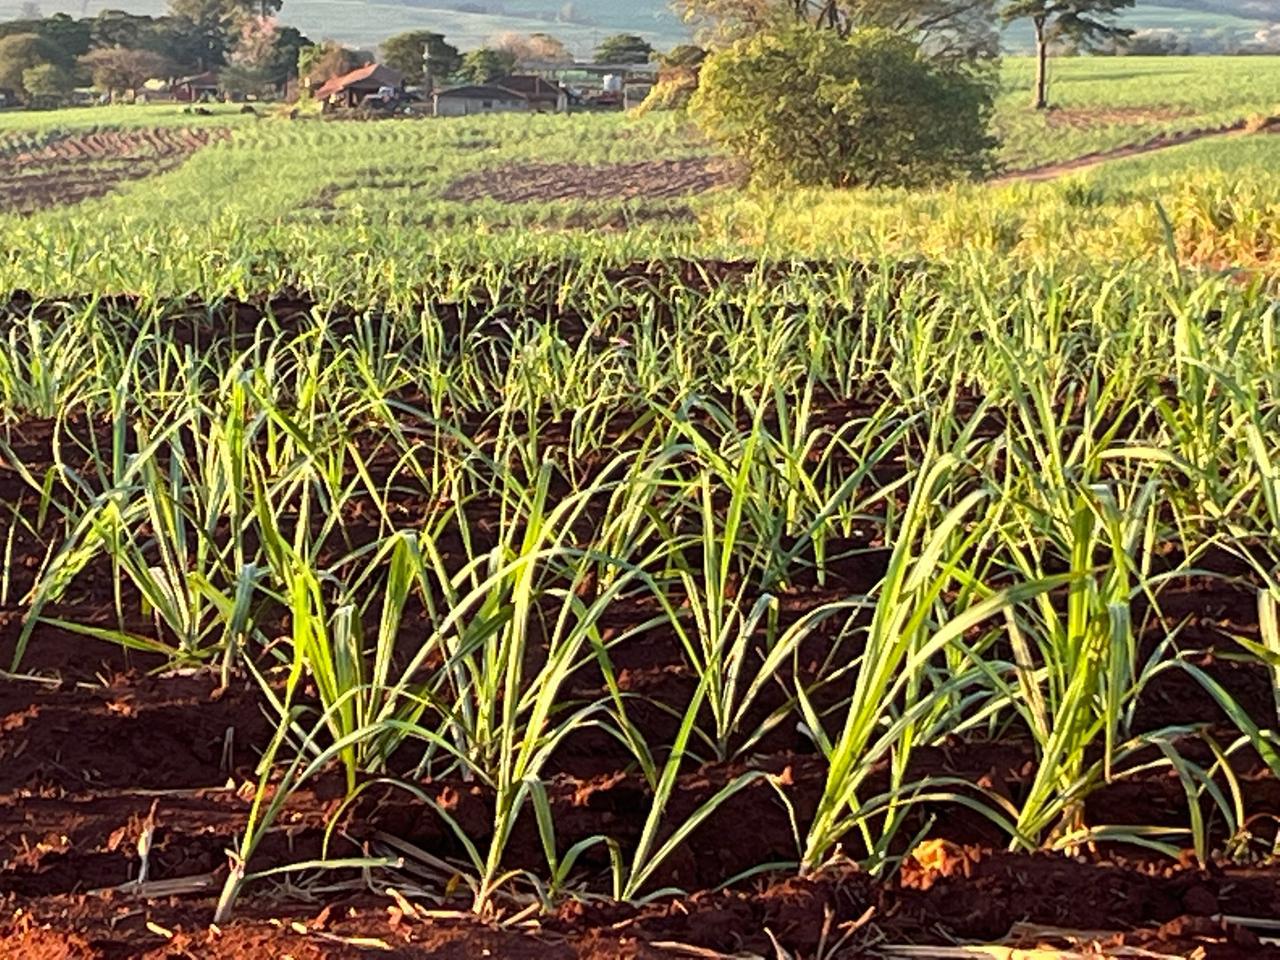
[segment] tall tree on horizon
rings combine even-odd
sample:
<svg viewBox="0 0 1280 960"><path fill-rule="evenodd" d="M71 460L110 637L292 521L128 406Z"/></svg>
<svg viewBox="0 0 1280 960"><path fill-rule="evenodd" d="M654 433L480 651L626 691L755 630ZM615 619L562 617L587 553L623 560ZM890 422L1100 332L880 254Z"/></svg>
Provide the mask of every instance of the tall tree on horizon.
<svg viewBox="0 0 1280 960"><path fill-rule="evenodd" d="M1134 6L1136 0L1009 0L1001 14L1006 23L1028 18L1032 23L1035 35L1037 64L1033 98L1034 109L1043 110L1048 106L1048 65L1049 47L1056 40L1071 40L1086 46L1104 41L1125 38L1133 32L1116 24L1114 18L1121 11Z"/></svg>
<svg viewBox="0 0 1280 960"><path fill-rule="evenodd" d="M0 88L8 90L25 100L29 94L24 84L24 75L31 69L57 60L58 52L55 46L45 38L35 33L19 33L0 38Z"/></svg>
<svg viewBox="0 0 1280 960"><path fill-rule="evenodd" d="M170 18L184 24L183 32L197 39L201 48L198 58L198 68L202 70L222 65L225 61L226 53L239 41L242 23L247 17L270 18L281 9L284 0L168 0L168 12Z"/></svg>
<svg viewBox="0 0 1280 960"><path fill-rule="evenodd" d="M467 82L482 85L492 83L510 75L516 66L515 56L506 51L501 51L490 48L480 48L466 52L457 73Z"/></svg>
<svg viewBox="0 0 1280 960"><path fill-rule="evenodd" d="M598 45L594 55L596 64L641 64L650 62L655 50L645 39L637 35L624 33L606 37Z"/></svg>
<svg viewBox="0 0 1280 960"><path fill-rule="evenodd" d="M297 53L297 73L303 85L311 89L317 89L330 79L340 76L371 62L373 57L367 53L349 48L335 41L327 40L316 44L311 44L301 47Z"/></svg>
<svg viewBox="0 0 1280 960"><path fill-rule="evenodd" d="M457 47L447 42L442 34L424 30L415 30L398 34L387 39L381 46L383 63L400 72L408 83L420 83L426 80L445 81L456 73L462 64L462 57Z"/></svg>

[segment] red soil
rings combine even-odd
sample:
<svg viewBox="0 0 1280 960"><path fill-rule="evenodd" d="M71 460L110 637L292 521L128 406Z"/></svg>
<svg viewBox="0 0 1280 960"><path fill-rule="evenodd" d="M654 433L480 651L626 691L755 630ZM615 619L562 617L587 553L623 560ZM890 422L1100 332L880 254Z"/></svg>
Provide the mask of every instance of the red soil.
<svg viewBox="0 0 1280 960"><path fill-rule="evenodd" d="M700 157L680 160L660 160L608 165L552 164L521 164L468 175L450 184L443 195L444 199L467 202L490 199L506 203L541 202L560 200L656 199L684 196L739 182L742 176L722 160Z"/></svg>
<svg viewBox="0 0 1280 960"><path fill-rule="evenodd" d="M73 204L107 194L123 183L160 174L178 166L194 152L212 142L227 139L230 131L220 128L159 128L132 130L105 130L61 137L36 148L0 154L0 211L26 213L49 207Z"/></svg>
<svg viewBox="0 0 1280 960"><path fill-rule="evenodd" d="M1126 848L1088 850L1075 857L1007 853L1005 838L984 819L958 806L934 802L917 811L913 828L934 817L929 844L883 881L843 866L800 880L783 872L715 891L726 877L766 861L796 858L788 815L773 788L762 782L740 793L700 827L655 880L690 891L643 907L571 902L537 922L501 928L456 914L431 914L369 889L350 873L320 879L343 887L323 894L302 879L287 887L264 881L248 889L235 921L216 931L208 926L231 848L244 825L255 762L272 729L257 689L239 679L223 690L212 673L153 675L163 663L47 627L37 629L22 670L54 679L0 681L0 958L40 960L245 960L269 957L322 960L381 954L401 958L615 958L750 954L774 957L775 942L792 956L809 958L840 941L847 956L874 956L877 943L1065 942L1047 928L1090 932L1085 940L1209 958L1280 958L1242 919L1280 917L1280 870L1269 861L1172 862ZM561 845L604 833L626 846L635 843L650 801L643 784L612 740L581 733L561 750L547 788ZM1174 583L1163 594L1165 622L1152 624L1150 640L1181 623L1183 646L1208 650L1200 660L1259 719L1274 709L1267 670L1224 659L1223 630L1256 637L1258 616L1249 587L1201 577ZM672 817L679 821L737 773L753 768L774 774L802 819L812 810L822 786L822 766L804 737L781 729L747 759L685 771L673 800ZM374 791L341 816L337 855L352 855L387 833L444 857L457 856L457 843L430 808L392 790ZM1026 788L1035 767L1025 743L973 741L920 750L913 773L958 776L1013 797ZM315 857L341 799L338 785L322 780L299 792L251 866L254 870ZM1186 794L1177 778L1155 773L1100 790L1087 805L1091 823L1186 823ZM615 651L623 689L679 705L693 682L673 637L655 633ZM1172 722L1221 724L1221 711L1197 686L1171 671L1145 695L1137 727L1150 730ZM866 590L883 571L884 551L871 549L835 563L826 586L799 581L782 594L784 616L792 618L845 590ZM57 533L53 520L45 531L16 538L10 604L0 614L0 663L9 663L43 538ZM467 783L439 780L419 783L480 841L490 828L489 798ZM1280 782L1242 761L1239 780L1255 833L1267 837L1280 813ZM66 619L109 624L112 583L104 571L90 572L55 612ZM10 446L38 476L52 461L50 424L30 422L11 432ZM538 868L542 852L532 822L524 822L508 846L511 865ZM180 894L150 886L144 899L128 888L140 869L138 838L150 828L149 883L185 882ZM343 520L357 543L378 535L374 514L355 505ZM31 508L21 483L0 463L0 499ZM672 718L657 708L632 717L649 734L661 738ZM193 322L173 333L205 344L228 331ZM405 518L426 516L431 504L404 491L395 506ZM850 399L827 402L825 416L837 424L867 403ZM604 857L587 853L581 864L588 875L606 870ZM375 472L391 469L371 437L368 450ZM639 608L616 611L619 626L648 616ZM876 547L874 531L841 549ZM1234 574L1244 571L1222 556L1209 561ZM453 899L438 909L463 912L466 899ZM819 634L800 663L830 640ZM103 427L79 423L83 437Z"/></svg>

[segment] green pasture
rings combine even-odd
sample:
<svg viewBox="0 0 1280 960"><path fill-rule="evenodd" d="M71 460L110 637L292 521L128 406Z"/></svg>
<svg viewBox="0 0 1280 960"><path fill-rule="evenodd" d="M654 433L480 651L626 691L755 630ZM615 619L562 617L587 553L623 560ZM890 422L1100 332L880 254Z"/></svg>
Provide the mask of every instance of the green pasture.
<svg viewBox="0 0 1280 960"><path fill-rule="evenodd" d="M995 255L1144 259L1167 246L1157 204L1184 196L1249 196L1256 213L1227 224L1244 251L1271 235L1279 138L1261 134L1210 139L1147 156L1107 163L1043 185L974 184L914 193L887 190L770 192L731 186L688 198L610 200L452 201L444 198L449 186L463 176L493 177L494 185L537 164L574 164L607 179L612 165L709 154L694 129L677 115L498 116L452 120L336 121L241 116L234 108L219 108L214 117L193 117L175 106L150 105L0 115L0 137L106 127L199 123L234 124L232 140L203 149L175 172L124 186L109 197L28 217L0 217L11 243L0 268L0 281L13 286L53 290L229 290L297 281L346 293L355 288L389 290L408 283L421 264L443 256L508 260L550 254L624 259L698 252L734 255L812 253L868 257L985 251ZM1030 63L1008 60L998 115L1007 167L1037 166L1151 138L1161 132L1210 126L1270 113L1280 99L1280 59L1107 59L1055 61L1055 101L1073 116L1112 118L1090 129L1065 129L1025 106ZM1146 110L1175 111L1177 116L1157 122L1140 121Z"/></svg>

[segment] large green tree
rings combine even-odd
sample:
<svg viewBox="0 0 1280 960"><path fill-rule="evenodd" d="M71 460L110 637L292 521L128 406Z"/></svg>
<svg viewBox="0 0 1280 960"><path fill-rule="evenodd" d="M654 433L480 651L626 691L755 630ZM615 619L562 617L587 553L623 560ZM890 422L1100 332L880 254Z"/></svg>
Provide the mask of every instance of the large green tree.
<svg viewBox="0 0 1280 960"><path fill-rule="evenodd" d="M302 50L312 45L312 41L297 28L277 24L272 66L277 83L283 85L292 77L298 77L297 65Z"/></svg>
<svg viewBox="0 0 1280 960"><path fill-rule="evenodd" d="M36 65L24 71L22 81L30 104L39 107L55 107L63 105L73 93L75 85L75 79L69 71L57 63L50 62Z"/></svg>
<svg viewBox="0 0 1280 960"><path fill-rule="evenodd" d="M1001 13L1006 22L1029 18L1034 29L1037 55L1037 67L1032 103L1037 110L1048 107L1048 60L1050 44L1059 41L1069 41L1085 46L1128 36L1130 32L1116 24L1115 17L1120 11L1134 6L1135 0L1010 0Z"/></svg>
<svg viewBox="0 0 1280 960"><path fill-rule="evenodd" d="M197 70L207 70L224 64L226 55L234 41L234 18L228 13L222 0L169 0L170 19L175 25L178 32L187 39L193 67Z"/></svg>
<svg viewBox="0 0 1280 960"><path fill-rule="evenodd" d="M91 47L95 49L116 47L139 50L147 50L165 57L182 70L191 71L208 69L225 63L226 52L238 43L245 24L259 19L251 15L233 12L229 7L215 5L202 13L189 4L197 19L173 15L156 18L113 10L106 10L91 20Z"/></svg>
<svg viewBox="0 0 1280 960"><path fill-rule="evenodd" d="M456 74L462 64L462 56L457 48L446 41L443 35L429 31L410 31L393 36L382 44L382 61L402 74L408 83L424 83L428 77L428 66L431 81L435 83L444 81Z"/></svg>
<svg viewBox="0 0 1280 960"><path fill-rule="evenodd" d="M154 20L150 16L136 15L121 10L105 9L92 19L90 39L92 47L125 47L137 49L147 48L153 32Z"/></svg>
<svg viewBox="0 0 1280 960"><path fill-rule="evenodd" d="M175 16L157 18L144 47L167 57L185 73L196 73L224 64L227 49L232 41L228 32L222 25L215 25L207 28Z"/></svg>
<svg viewBox="0 0 1280 960"><path fill-rule="evenodd" d="M34 68L59 61L59 51L50 41L36 33L22 33L0 38L0 89L10 90L25 101L30 95L24 83L24 76Z"/></svg>
<svg viewBox="0 0 1280 960"><path fill-rule="evenodd" d="M491 83L510 75L515 68L516 59L511 53L490 48L479 48L465 54L458 74L464 79L475 84L484 84Z"/></svg>
<svg viewBox="0 0 1280 960"><path fill-rule="evenodd" d="M595 61L599 64L641 64L649 62L654 53L653 47L640 36L633 34L618 34L606 38L600 42L595 51Z"/></svg>
<svg viewBox="0 0 1280 960"><path fill-rule="evenodd" d="M227 53L239 42L242 25L247 18L269 18L280 10L284 0L168 0L169 17L179 24L188 41L188 46L196 52L196 67L201 70L214 68L225 63Z"/></svg>
<svg viewBox="0 0 1280 960"><path fill-rule="evenodd" d="M92 50L117 48L152 52L168 59L179 72L192 73L224 65L228 51L243 44L244 25L264 20L253 12L262 5L254 0L172 0L173 13L158 18L109 8L94 16L75 19L64 14L0 23L0 38L21 34L39 36L53 45L53 52L45 51L50 61L78 79L88 80L88 73L79 60ZM275 26L279 64L271 66L272 73L284 76L292 71L296 63L296 49L308 42L294 28Z"/></svg>
<svg viewBox="0 0 1280 960"><path fill-rule="evenodd" d="M119 47L94 49L80 59L81 64L90 71L94 85L97 89L114 97L135 92L148 80L173 76L176 68L172 62L154 51Z"/></svg>
<svg viewBox="0 0 1280 960"><path fill-rule="evenodd" d="M90 50L91 41L92 19L74 19L65 14L59 13L46 18L8 21L0 24L0 37L18 34L37 34L53 45L58 54L55 62L69 69L74 67L77 58Z"/></svg>
<svg viewBox="0 0 1280 960"><path fill-rule="evenodd" d="M228 64L221 74L221 85L230 92L266 96L277 92L297 70L299 50L310 43L296 28L282 26L272 17L249 16L242 19L240 34L228 57Z"/></svg>
<svg viewBox="0 0 1280 960"><path fill-rule="evenodd" d="M692 114L709 136L745 161L756 178L769 183L788 182L801 185L924 185L981 173L989 168L994 141L988 133L995 92L990 75L926 58L917 43L888 28L860 28L848 34L793 25L787 29L748 37L712 54L702 66L699 86L690 104Z"/></svg>

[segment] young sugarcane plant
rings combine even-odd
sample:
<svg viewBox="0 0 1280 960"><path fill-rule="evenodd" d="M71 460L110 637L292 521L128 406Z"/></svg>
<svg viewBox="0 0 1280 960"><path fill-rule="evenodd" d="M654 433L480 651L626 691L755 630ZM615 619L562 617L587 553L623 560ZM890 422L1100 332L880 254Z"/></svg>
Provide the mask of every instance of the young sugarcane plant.
<svg viewBox="0 0 1280 960"><path fill-rule="evenodd" d="M371 567L385 577L378 632L370 649L362 628L365 610L349 592L363 590L372 573L357 578L336 606L325 604L325 581L284 543L269 542L266 555L285 559L280 575L292 600L294 669L315 682L330 743L324 747L313 733L303 747L342 762L351 798L361 793L364 775L391 773L390 760L406 740L419 739L426 746L418 772L455 773L492 790L495 813L488 847L477 846L437 804L437 812L458 836L474 867L473 906L477 914L492 915L499 890L515 876L503 865L506 847L524 809L545 799L540 785L551 757L568 736L595 727L609 727L609 696L570 700L563 695L568 680L607 649L669 618L670 612L604 639L602 622L614 605L636 590L660 595L649 573L575 545L570 541L576 518L595 493L606 492L614 481L607 473L594 486L550 505L551 467L541 470L532 489L512 498L519 505L491 549L480 551L453 572L429 535L397 534L371 556ZM411 594L424 604L429 632L408 647L408 661L393 670L397 646L411 631L402 620ZM593 575L604 564L620 568L598 584ZM281 703L281 722L300 729Z"/></svg>
<svg viewBox="0 0 1280 960"><path fill-rule="evenodd" d="M390 867L398 865L398 858L328 858L279 866L255 873L248 870L253 856L297 791L312 778L325 772L336 760L352 754L363 741L375 740L390 733L406 736L418 735L420 731L388 721L369 727L352 729L326 745L323 739L334 727L328 714L346 709L345 698L341 699L307 728L303 722L314 711L296 702L298 689L306 674L304 660L295 656L280 703L282 713L276 731L259 761L257 786L243 833L235 848L227 851L229 870L214 913L213 924L224 924L231 919L235 905L247 883L289 872L313 869L368 869L381 866ZM290 735L303 730L303 737L291 761L281 770L278 766L278 758Z"/></svg>
<svg viewBox="0 0 1280 960"><path fill-rule="evenodd" d="M1096 787L1134 773L1141 753L1159 741L1171 746L1185 730L1169 729L1130 739L1128 732L1137 698L1171 655L1173 637L1166 638L1143 664L1130 614L1132 602L1144 592L1154 601L1151 583L1141 579L1141 555L1154 521L1159 483L1150 481L1137 486L1130 501L1121 506L1110 486L1098 485L1076 489L1069 528L1061 532L1070 577L1063 609L1058 597L1045 594L1005 614L1013 651L1016 682L1011 690L1011 704L1029 729L1037 752L1036 773L1017 810L1014 846L1077 846L1091 834L1084 820L1084 801ZM1028 580L1045 578L1045 561L1029 552L1036 527L1015 510L1015 518L1004 531L1004 546L1018 575Z"/></svg>
<svg viewBox="0 0 1280 960"><path fill-rule="evenodd" d="M653 795L637 847L626 857L616 842L608 840L613 868L613 899L627 902L644 902L663 896L683 892L672 888L645 890L649 883L662 864L686 842L697 828L736 794L758 781L771 781L778 788L780 779L760 770L748 770L733 777L680 823L670 824L668 816L668 805L677 788L680 773L691 754L690 745L695 733L699 713L705 702L709 688L708 677L704 675L683 713L680 726L661 767L651 766L653 753L649 745L635 756L642 767L647 767L646 776L653 789ZM790 863L760 865L755 872L792 867Z"/></svg>
<svg viewBox="0 0 1280 960"><path fill-rule="evenodd" d="M727 516L721 521L715 505L716 485L705 472L689 486L699 509L700 533L685 540L673 537L669 540L683 607L688 609L693 622L687 626L683 617L673 616L670 623L703 687L711 727L694 726L694 734L707 745L716 760L724 761L751 751L761 740L795 711L795 699L792 695L752 726L747 722L765 689L779 683L781 670L793 658L803 641L825 621L846 612L843 605L825 605L785 628L780 624L778 598L767 592L752 598L746 588L747 578L737 573L734 559L740 528L743 490L732 490ZM701 556L701 569L694 569L684 558L684 549L690 547Z"/></svg>
<svg viewBox="0 0 1280 960"><path fill-rule="evenodd" d="M1265 721L1250 715L1218 679L1209 672L1185 658L1179 658L1166 666L1186 671L1208 692L1240 733L1240 738L1228 748L1228 753L1247 745L1254 750L1273 775L1280 776L1280 590L1276 581L1268 576L1270 582L1257 590L1260 642L1237 634L1232 637L1244 650L1249 661L1264 664L1270 675L1273 691L1274 714Z"/></svg>
<svg viewBox="0 0 1280 960"><path fill-rule="evenodd" d="M801 872L817 870L852 830L858 832L871 869L884 868L894 834L903 825L905 812L923 790L953 785L949 782L913 783L908 779L913 750L964 724L966 710L979 708L991 697L981 695L990 684L990 666L983 661L998 636L988 623L1012 605L1052 589L1064 578L1037 579L982 596L975 590L961 590L967 605L955 612L947 610L944 593L973 583L978 543L990 536L990 522L980 522L974 515L990 494L980 489L970 493L945 512L934 502L952 481L960 463L955 454L945 454L933 461L915 483L884 578L868 605L872 609L863 651L854 664L852 694L845 705L842 728L833 740L825 734L822 720L802 686L797 688L806 724L829 764L823 792L804 837ZM888 766L890 789L868 797L867 780L878 765ZM1001 823L1000 811L957 792L948 799L971 806ZM966 636L978 629L976 640Z"/></svg>
<svg viewBox="0 0 1280 960"><path fill-rule="evenodd" d="M96 476L83 476L63 466L61 476L76 502L63 511L69 533L51 556L33 590L22 633L16 644L12 667L17 669L36 624L44 621L70 631L181 660L196 660L208 654L203 642L217 627L191 577L211 570L192 570L192 542L202 538L187 526L186 502L191 494L183 474L181 456L173 455L167 473L160 468L160 456L174 451L180 431L195 419L194 411L177 411L152 429L130 419L124 399L117 399L109 457L94 457ZM60 599L70 583L100 554L111 561L118 623L116 628L95 627L43 616L46 607ZM141 597L144 612L155 617L157 637L147 637L126 629L122 583L131 582ZM195 545L194 553L208 558L207 543ZM130 432L137 438L137 452L128 453Z"/></svg>
<svg viewBox="0 0 1280 960"><path fill-rule="evenodd" d="M576 517L590 499L593 487L549 507L550 468L540 472L518 540L514 524L509 537L453 578L446 579L438 559L431 580L446 590L447 607L440 609L434 630L404 675L411 676L429 655L443 658L427 688L433 702L440 705L435 736L451 742L455 754L467 757L467 766L494 789L495 813L492 839L482 858L473 906L482 915L492 910L495 893L507 877L502 863L507 844L526 802L539 797L536 786L560 743L575 732L608 724L608 699L603 697L576 703L564 699L563 690L571 676L606 649L601 623L612 607L635 588L657 593L649 574L625 564L602 585L590 586L599 565L619 563L567 542ZM652 624L647 621L622 632L612 643L640 633ZM607 476L596 482L604 489L612 482ZM458 589L471 581L475 584L465 593Z"/></svg>

